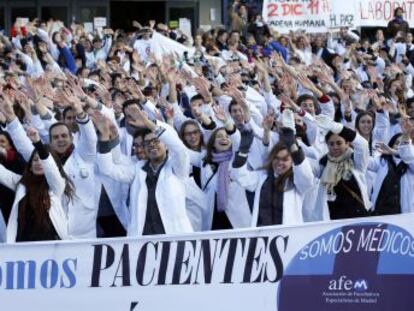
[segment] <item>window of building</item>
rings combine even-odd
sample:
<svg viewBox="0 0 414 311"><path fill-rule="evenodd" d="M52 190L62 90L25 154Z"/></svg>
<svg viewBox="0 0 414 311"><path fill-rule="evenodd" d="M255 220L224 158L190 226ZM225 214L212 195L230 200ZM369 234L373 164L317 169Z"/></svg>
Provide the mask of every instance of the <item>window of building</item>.
<svg viewBox="0 0 414 311"><path fill-rule="evenodd" d="M96 17L106 17L107 15L107 11L106 7L81 7L80 10L80 22L82 23L89 22L93 22L95 16Z"/></svg>
<svg viewBox="0 0 414 311"><path fill-rule="evenodd" d="M111 1L111 25L115 28L119 28L124 29L128 31L133 30L132 23L135 20L142 24L144 26L148 25L149 20L155 20L158 22L164 23L166 19L166 5L165 1L139 1L135 2L131 1Z"/></svg>
<svg viewBox="0 0 414 311"><path fill-rule="evenodd" d="M4 30L5 28L5 14L4 16L5 12L4 7L0 7L0 30Z"/></svg>
<svg viewBox="0 0 414 311"><path fill-rule="evenodd" d="M46 7L42 7L41 12L42 19L46 21L52 18L55 20L59 20L65 22L63 23L68 23L68 8L66 7L58 7L44 6Z"/></svg>
<svg viewBox="0 0 414 311"><path fill-rule="evenodd" d="M36 8L34 7L12 7L11 10L11 20L13 25L17 18L29 18L29 20L31 20L37 17Z"/></svg>

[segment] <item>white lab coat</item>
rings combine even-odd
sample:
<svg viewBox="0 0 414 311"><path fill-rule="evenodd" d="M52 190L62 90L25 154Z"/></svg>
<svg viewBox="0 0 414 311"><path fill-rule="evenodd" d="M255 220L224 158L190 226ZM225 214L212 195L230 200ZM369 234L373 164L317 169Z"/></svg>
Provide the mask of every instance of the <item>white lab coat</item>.
<svg viewBox="0 0 414 311"><path fill-rule="evenodd" d="M168 158L160 173L157 184L155 194L160 215L166 234L192 232L193 230L185 205L186 195L185 178L188 178L189 172L189 157L186 148L179 138L176 132L169 126L160 122L156 123L166 129L159 138L168 148ZM127 233L128 236L141 236L144 228L147 209L148 190L146 184L146 172L142 169L142 165L137 165L133 168L114 164L110 152L105 154L98 154L98 163L101 173L118 181L130 184L130 202L129 207L130 219L128 224Z"/></svg>
<svg viewBox="0 0 414 311"><path fill-rule="evenodd" d="M414 186L414 147L410 144L406 144L399 147L399 152L401 160L405 162L408 166L408 169L404 175L402 175L400 183L400 200L401 212L404 213L414 212L414 199L412 193ZM368 170L376 172L376 177L373 188L373 192L371 200L374 207L380 191L384 180L388 173L388 164L386 160L379 157L370 160Z"/></svg>
<svg viewBox="0 0 414 311"><path fill-rule="evenodd" d="M95 174L94 165L96 157L96 152L97 136L92 122L90 120L85 124L79 124L79 137L78 142L73 151L63 166L66 173L72 181L75 188L75 197L70 201L64 200L63 205L69 219L69 235L75 239L88 238L96 238L96 220L101 188L101 184ZM16 148L26 161L29 160L34 148L30 141L27 137L22 126L19 121L16 119L7 125L7 130L12 138Z"/></svg>
<svg viewBox="0 0 414 311"><path fill-rule="evenodd" d="M63 198L66 183L65 179L62 177L52 156L50 155L46 159L42 161L45 177L49 186L50 205L49 214L50 219L57 233L61 239L69 239L68 228L68 218L62 206L62 196ZM10 171L0 164L0 182L7 187L16 191L15 199L12 208L7 227L7 243L15 243L17 234L18 226L19 203L26 195L26 187L20 183L21 176Z"/></svg>
<svg viewBox="0 0 414 311"><path fill-rule="evenodd" d="M359 188L362 196L362 200L366 209L369 210L371 206L368 195L366 179L366 173L368 165L369 157L369 153L368 142L361 136L358 133L355 138L352 142L354 149L353 159L354 163L354 168L352 169L352 173L357 182ZM327 200L327 190L325 186L320 183L317 189L317 195L314 209L316 217L325 220L329 220L330 218L329 210ZM318 163L312 162L316 164L313 165L313 170L316 177L321 178L324 167Z"/></svg>
<svg viewBox="0 0 414 311"><path fill-rule="evenodd" d="M292 188L285 191L283 199L283 217L282 224L295 225L303 223L303 213L302 209L304 204L303 200L304 194L313 184L315 179L313 175L311 166L306 158L300 165L293 165L293 182L294 184ZM262 187L268 176L267 172L263 170L257 171L249 171L245 165L240 168L234 169L232 171L232 175L243 188L250 191L255 191L255 196L251 224L252 227L256 227L259 213L260 197Z"/></svg>

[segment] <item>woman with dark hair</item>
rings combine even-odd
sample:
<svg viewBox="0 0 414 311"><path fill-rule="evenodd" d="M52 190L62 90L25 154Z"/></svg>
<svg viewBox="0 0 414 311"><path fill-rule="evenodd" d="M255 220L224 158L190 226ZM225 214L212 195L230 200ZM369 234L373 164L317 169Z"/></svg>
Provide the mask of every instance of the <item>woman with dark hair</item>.
<svg viewBox="0 0 414 311"><path fill-rule="evenodd" d="M409 134L411 126L406 123L411 122L407 120L403 122L403 129L404 133L399 133L393 136L387 145L383 144L379 144L379 149L383 154L373 159L369 162L368 170L372 171L376 173L376 178L374 182L373 192L371 200L374 208L373 215L385 215L405 213L414 211L414 201L412 198L412 191L414 183L414 163L413 165L414 150L411 144Z"/></svg>
<svg viewBox="0 0 414 311"><path fill-rule="evenodd" d="M293 130L289 128L282 128L280 135L280 142L275 145L269 153L267 161L262 170L256 171L249 171L246 166L247 160L247 155L244 161L237 163L237 156L233 165L237 181L246 189L250 191L255 191L255 196L251 226L261 226L287 224L298 224L303 223L303 218L302 213L304 193L313 186L314 178L311 167L302 150L298 145ZM238 153L238 158L240 158L240 153Z"/></svg>
<svg viewBox="0 0 414 311"><path fill-rule="evenodd" d="M190 119L188 119L182 123L179 134L185 146L189 149L197 152L201 152L203 147L204 147L203 134L197 121Z"/></svg>
<svg viewBox="0 0 414 311"><path fill-rule="evenodd" d="M17 152L15 147L10 136L7 132L0 130L0 164L4 166L7 169L17 174L22 174L25 166L25 162L21 155ZM0 208L4 218L5 223L7 224L12 207L14 201L15 195L14 191L0 184Z"/></svg>
<svg viewBox="0 0 414 311"><path fill-rule="evenodd" d="M362 137L366 139L369 145L369 149L371 157L373 154L375 145L373 141L373 132L375 124L375 117L372 113L365 111L360 111L357 115L355 121L355 128Z"/></svg>
<svg viewBox="0 0 414 311"><path fill-rule="evenodd" d="M238 133L234 126L233 132L229 132L226 128L221 127L214 130L206 146L206 154L201 167L201 182L202 188L206 195L209 206L205 221L206 221L206 228L214 230L247 227L250 223L251 216L245 190L235 181L230 178L231 164L234 153L233 149L236 143L234 138ZM240 142L240 148L243 149L244 142Z"/></svg>
<svg viewBox="0 0 414 311"><path fill-rule="evenodd" d="M73 188L60 163L42 143L37 130L31 128L26 132L35 147L35 149L31 156L22 176L12 172L0 165L0 182L11 189L16 191L16 195L7 227L7 242L10 243L28 241L38 241L68 239L68 218L62 206L62 198L71 199L73 195Z"/></svg>
<svg viewBox="0 0 414 311"><path fill-rule="evenodd" d="M197 121L189 119L182 123L180 130L179 135L185 146L189 149L190 157L190 162L192 165L192 169L190 175L194 180L198 187L201 188L201 184L200 165L201 160L205 155L204 147L203 134Z"/></svg>
<svg viewBox="0 0 414 311"><path fill-rule="evenodd" d="M314 173L320 180L315 207L322 207L322 217L325 219L340 219L367 216L370 205L366 182L366 172L369 159L369 153L368 142L360 135L355 131L331 120L328 116L319 115L315 117L318 127L327 132L325 139L328 149L328 153L319 160L319 166L314 168Z"/></svg>
<svg viewBox="0 0 414 311"><path fill-rule="evenodd" d="M381 120L376 124L375 116L372 112L366 111L360 111L357 115L355 119L355 128L357 131L368 143L370 159L371 160L378 155L376 148L377 143L384 141L384 137L386 137L388 132L388 125L384 127L383 120ZM372 170L367 170L366 175L366 180L367 186L368 196L371 197L373 189L374 182L376 178L376 173Z"/></svg>

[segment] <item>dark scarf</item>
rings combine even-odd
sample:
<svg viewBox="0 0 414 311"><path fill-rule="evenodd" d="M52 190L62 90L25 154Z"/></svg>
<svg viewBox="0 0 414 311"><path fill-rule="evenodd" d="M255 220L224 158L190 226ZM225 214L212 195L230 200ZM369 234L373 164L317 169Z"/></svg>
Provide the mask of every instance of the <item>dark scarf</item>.
<svg viewBox="0 0 414 311"><path fill-rule="evenodd" d="M398 24L400 25L404 23L404 21L403 17L399 16L398 16L396 17L395 17L393 22Z"/></svg>
<svg viewBox="0 0 414 311"><path fill-rule="evenodd" d="M60 160L62 164L63 165L64 165L72 153L74 149L74 145L72 144L64 153L60 154L58 154Z"/></svg>
<svg viewBox="0 0 414 311"><path fill-rule="evenodd" d="M261 226L278 225L283 223L283 206L284 192L277 189L276 184L276 179L273 173L271 171L263 184L260 193L259 209L258 214L257 226Z"/></svg>
<svg viewBox="0 0 414 311"><path fill-rule="evenodd" d="M385 157L388 167L388 172L383 182L377 198L374 213L376 215L382 215L401 214L401 196L401 178L406 172L408 168L408 165L401 161L397 166L396 164L391 156Z"/></svg>

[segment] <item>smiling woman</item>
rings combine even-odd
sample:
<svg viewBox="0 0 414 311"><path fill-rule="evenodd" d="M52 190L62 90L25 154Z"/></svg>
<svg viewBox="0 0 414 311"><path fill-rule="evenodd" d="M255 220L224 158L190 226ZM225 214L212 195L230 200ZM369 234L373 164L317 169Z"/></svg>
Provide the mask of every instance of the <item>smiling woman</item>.
<svg viewBox="0 0 414 311"><path fill-rule="evenodd" d="M332 121L322 115L316 117L317 125L322 129L328 132L325 137L329 152L319 161L320 167L315 172L320 181L317 197L317 203L325 208L325 217L329 214L330 219L337 219L359 217L367 216L370 205L367 193L367 185L365 173L367 168L369 155L368 141L355 131L340 124Z"/></svg>
<svg viewBox="0 0 414 311"><path fill-rule="evenodd" d="M64 239L68 238L68 227L67 218L62 206L61 202L64 196L71 200L73 191L72 185L65 173L59 160L53 156L47 147L42 144L37 130L29 127L27 134L35 148L26 166L22 176L16 174L8 170L2 165L0 165L0 183L16 192L15 198L7 227L7 241L11 243L23 241L33 241L56 240Z"/></svg>
<svg viewBox="0 0 414 311"><path fill-rule="evenodd" d="M310 164L306 158L303 151L298 146L293 129L285 127L281 131L280 140L271 150L267 158L267 161L261 170L251 171L247 168L247 158L238 163L233 163L234 171L233 176L241 186L247 190L255 192L255 196L252 217L252 226L264 226L286 224L299 224L303 222L302 211L304 204L304 194L311 188L314 181Z"/></svg>
<svg viewBox="0 0 414 311"><path fill-rule="evenodd" d="M250 221L250 212L244 189L230 178L231 162L233 158L233 144L232 139L240 133L234 130L231 132L222 127L215 130L212 134L206 146L206 153L201 170L201 174L202 188L206 194L210 203L209 214L207 217L208 225L212 230L229 229L248 226Z"/></svg>

